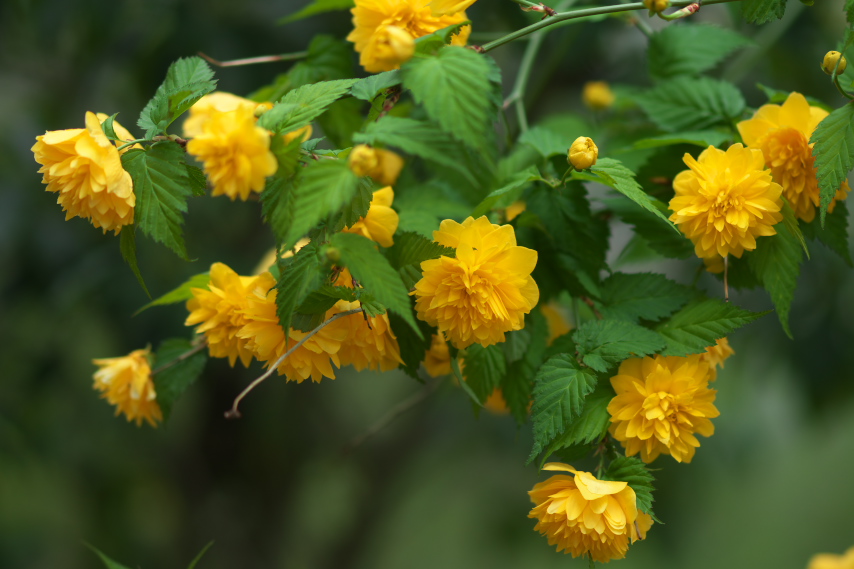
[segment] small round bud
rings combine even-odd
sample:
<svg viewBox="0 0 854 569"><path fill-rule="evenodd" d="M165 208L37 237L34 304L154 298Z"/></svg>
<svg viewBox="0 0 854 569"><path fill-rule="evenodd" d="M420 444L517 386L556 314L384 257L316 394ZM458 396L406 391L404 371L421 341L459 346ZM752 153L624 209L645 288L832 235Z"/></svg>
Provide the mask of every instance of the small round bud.
<svg viewBox="0 0 854 569"><path fill-rule="evenodd" d="M266 102L258 104L254 111L254 117L259 118L273 107L273 103L269 102Z"/></svg>
<svg viewBox="0 0 854 569"><path fill-rule="evenodd" d="M839 51L829 51L824 57L821 67L826 74L832 75L838 63L838 69L837 73L841 75L845 70L847 66L847 60Z"/></svg>
<svg viewBox="0 0 854 569"><path fill-rule="evenodd" d="M598 158L598 148L592 139L588 137L581 136L575 140L568 151L567 162L577 170L585 170L595 165Z"/></svg>
<svg viewBox="0 0 854 569"><path fill-rule="evenodd" d="M582 95L583 103L589 108L593 110L603 110L612 106L614 102L615 97L607 82L603 81L589 81L583 86Z"/></svg>
<svg viewBox="0 0 854 569"><path fill-rule="evenodd" d="M644 6L648 9L650 17L658 13L662 12L670 6L670 0L643 0Z"/></svg>
<svg viewBox="0 0 854 569"><path fill-rule="evenodd" d="M341 258L340 249L331 246L326 248L325 253L326 259L332 263L338 263Z"/></svg>
<svg viewBox="0 0 854 569"><path fill-rule="evenodd" d="M415 41L412 35L400 27L390 25L379 27L370 40L363 57L367 54L385 69L395 69L412 57L415 51Z"/></svg>
<svg viewBox="0 0 854 569"><path fill-rule="evenodd" d="M379 166L379 157L377 151L373 148L363 144L359 144L354 147L349 154L348 165L357 176L362 177L371 175Z"/></svg>

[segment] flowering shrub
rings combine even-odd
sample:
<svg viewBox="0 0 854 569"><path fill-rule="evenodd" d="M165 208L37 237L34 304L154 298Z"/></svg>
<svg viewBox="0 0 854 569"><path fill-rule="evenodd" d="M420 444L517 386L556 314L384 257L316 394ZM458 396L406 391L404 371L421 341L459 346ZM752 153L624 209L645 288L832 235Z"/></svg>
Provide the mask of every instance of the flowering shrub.
<svg viewBox="0 0 854 569"><path fill-rule="evenodd" d="M343 64L333 69L319 60L337 57L328 39L315 40L294 70L246 98L218 91L212 68L199 56L178 60L139 117L137 139L109 115L86 113L85 127L44 133L32 148L47 187L67 214L119 235L120 252L147 293L135 252L137 235L146 235L189 261L182 228L189 200L221 196L259 203L259 214L274 236L274 250L254 275L241 275L220 262L147 305L185 304L189 339L170 339L122 357L95 360L94 387L129 420L154 426L169 418L173 403L200 377L208 357L268 370L236 397L227 417L238 418L240 401L274 372L292 382L332 380L342 365L385 372L400 368L415 379L439 382L450 376L473 404L532 427L530 462L558 473L530 490L537 530L560 551L602 562L621 558L654 527L652 462L664 454L687 464L721 421L711 384L734 351L726 336L765 315L729 303L729 289L763 287L789 336L788 314L810 240L826 244L851 264L847 238L847 178L854 162L854 95L841 79L847 60L833 51L820 64L849 102L831 111L800 93L768 91L769 103L753 111L735 86L703 74L747 42L735 32L687 20L650 33L649 68L653 85L628 97L601 81L587 83L581 97L593 116L615 118L601 124L583 118L529 125L523 94L540 42L531 40L509 97L503 98L503 73L489 52L532 33L539 39L555 24L589 16L638 11L669 22L689 17L700 8L693 2L660 0L565 10L518 0L543 18L484 45L467 45L474 26L465 13L475 0L356 0ZM722 285L711 292L655 273L623 273L609 259L611 227L620 222L632 227L634 247L716 274ZM743 15L752 24L780 17L779 0L746 0ZM551 458L593 462L589 472ZM313 13L343 7L317 1ZM351 69L356 52L364 73ZM854 42L850 27L842 53Z"/></svg>

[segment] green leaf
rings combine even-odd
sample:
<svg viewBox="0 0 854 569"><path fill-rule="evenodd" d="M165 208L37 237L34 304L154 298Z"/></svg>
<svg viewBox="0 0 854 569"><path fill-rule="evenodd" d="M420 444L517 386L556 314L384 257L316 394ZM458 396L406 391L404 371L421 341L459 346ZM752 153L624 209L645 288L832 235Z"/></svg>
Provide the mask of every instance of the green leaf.
<svg viewBox="0 0 854 569"><path fill-rule="evenodd" d="M555 437L563 433L576 417L581 413L586 396L595 389L597 377L590 369L582 368L571 354L562 354L549 359L539 370L535 378L535 386L533 392L534 401L532 409L532 417L534 433L534 445L528 463L544 450Z"/></svg>
<svg viewBox="0 0 854 569"><path fill-rule="evenodd" d="M786 7L786 0L745 0L742 6L742 15L748 23L758 24L762 24L776 19L780 19L784 16Z"/></svg>
<svg viewBox="0 0 854 569"><path fill-rule="evenodd" d="M412 119L386 115L377 121L369 124L364 132L354 134L353 138L354 142L375 145L394 147L457 171L474 183L474 178L459 158L461 147L447 134L430 124Z"/></svg>
<svg viewBox="0 0 854 569"><path fill-rule="evenodd" d="M606 319L624 320L635 323L640 319L652 321L659 320L670 315L695 297L696 293L684 285L676 283L657 273L642 273L636 274L614 273L603 282L600 289L602 293L601 299L603 306L601 312Z"/></svg>
<svg viewBox="0 0 854 569"><path fill-rule="evenodd" d="M689 144L701 147L705 149L709 146L718 146L724 142L731 139L732 135L722 131L712 130L704 130L700 131L688 131L662 135L655 137L642 139L635 142L632 147L636 149L644 149L683 144Z"/></svg>
<svg viewBox="0 0 854 569"><path fill-rule="evenodd" d="M319 288L323 283L325 274L319 253L319 248L314 242L310 242L300 249L293 257L277 260L280 276L277 283L277 294L276 298L277 312L283 330L287 331L291 326L291 321L297 309L305 300L311 292Z"/></svg>
<svg viewBox="0 0 854 569"><path fill-rule="evenodd" d="M598 390L586 399L583 409L578 417L569 425L565 431L550 443L543 454L543 460L547 459L549 455L563 449L576 445L585 445L599 441L606 432L610 424L610 415L606 409L615 394L605 392L600 394Z"/></svg>
<svg viewBox="0 0 854 569"><path fill-rule="evenodd" d="M838 254L850 267L854 267L849 249L848 236L848 219L849 213L845 201L838 201L833 212L828 214L822 227L819 219L815 218L811 223L802 225L803 233L807 238L816 239Z"/></svg>
<svg viewBox="0 0 854 569"><path fill-rule="evenodd" d="M119 138L114 129L114 125L115 119L118 114L119 113L115 113L107 118L101 123L102 129L105 135L109 138L113 140L118 140Z"/></svg>
<svg viewBox="0 0 854 569"><path fill-rule="evenodd" d="M630 322L615 320L593 320L584 324L576 330L573 336L579 355L584 364L599 372L604 372L629 357L640 357L652 354L664 348L666 343L657 333Z"/></svg>
<svg viewBox="0 0 854 569"><path fill-rule="evenodd" d="M159 86L154 96L145 106L138 121L138 126L146 131L146 138L150 138L159 133L165 133L170 124L206 94L211 92L217 87L213 72L204 60L196 56L180 59L173 63L168 70L165 81Z"/></svg>
<svg viewBox="0 0 854 569"><path fill-rule="evenodd" d="M463 391L470 399L476 408L482 408L483 406L479 399L470 386L465 380L461 371L458 359L456 356L452 356L451 363L451 367L453 375L457 382L457 383Z"/></svg>
<svg viewBox="0 0 854 569"><path fill-rule="evenodd" d="M648 116L663 130L673 132L697 129L703 129L719 124L727 124L740 117L745 107L745 102L739 90L733 84L705 77L696 78L679 77L661 83L636 97L637 102Z"/></svg>
<svg viewBox="0 0 854 569"><path fill-rule="evenodd" d="M360 178L356 192L348 204L344 207L340 217L334 227L334 231L339 231L346 227L350 227L356 223L359 219L366 216L370 208L370 204L373 198L373 184L369 178Z"/></svg>
<svg viewBox="0 0 854 569"><path fill-rule="evenodd" d="M799 241L787 223L778 223L775 228L778 235L757 238L756 250L746 255L750 269L769 293L774 304L780 322L787 335L792 339L792 334L788 320L791 304L793 300L803 256L803 250ZM798 226L791 208L784 208L784 214Z"/></svg>
<svg viewBox="0 0 854 569"><path fill-rule="evenodd" d="M129 569L128 567L117 562L113 560L106 555L102 552L90 544L84 542L85 545L95 553L96 553L107 569Z"/></svg>
<svg viewBox="0 0 854 569"><path fill-rule="evenodd" d="M380 73L358 80L351 88L350 93L353 97L366 101L371 101L377 96L379 92L389 88L400 84L403 80L402 74L400 70L393 70Z"/></svg>
<svg viewBox="0 0 854 569"><path fill-rule="evenodd" d="M636 181L634 173L623 165L620 161L610 158L600 158L594 166L590 168L589 172L573 172L573 178L596 181L609 186L621 193L649 212L657 216L671 227L674 231L679 232L676 227L663 212L668 208L658 200L648 195Z"/></svg>
<svg viewBox="0 0 854 569"><path fill-rule="evenodd" d="M409 265L419 266L424 261L439 258L440 256L455 257L456 251L452 248L445 247L414 232L404 232L396 235L394 245L388 249L388 258L394 268L399 269Z"/></svg>
<svg viewBox="0 0 854 569"><path fill-rule="evenodd" d="M500 346L496 345L484 347L479 344L473 344L465 350L463 374L466 381L476 396L479 402L483 403L500 384L506 372L506 363L504 354Z"/></svg>
<svg viewBox="0 0 854 569"><path fill-rule="evenodd" d="M354 0L315 0L299 10L278 20L276 24L281 25L290 23L304 19L314 15L335 11L339 11L348 10L354 6Z"/></svg>
<svg viewBox="0 0 854 569"><path fill-rule="evenodd" d="M281 178L289 178L296 174L300 165L300 158L302 155L302 143L300 137L295 138L289 142L286 142L283 136L276 136L271 138L270 150L275 156L278 163L278 167L274 177Z"/></svg>
<svg viewBox="0 0 854 569"><path fill-rule="evenodd" d="M637 506L639 510L650 515L657 521L652 510L652 493L655 489L651 483L655 480L648 468L640 459L633 457L618 456L609 464L603 479L615 481L625 481L635 492L637 499Z"/></svg>
<svg viewBox="0 0 854 569"><path fill-rule="evenodd" d="M207 181L203 171L199 168L190 164L184 163L187 175L187 179L190 185L190 189L193 196L201 197L206 195L207 187Z"/></svg>
<svg viewBox="0 0 854 569"><path fill-rule="evenodd" d="M357 80L353 79L341 79L305 85L287 93L281 100L259 118L257 125L277 133L285 133L292 132L309 124L337 100L348 93Z"/></svg>
<svg viewBox="0 0 854 569"><path fill-rule="evenodd" d="M190 342L184 339L171 339L162 341L155 355L152 378L157 396L157 401L163 413L164 420L168 420L174 404L198 378L201 374L207 360L205 349L186 357L195 348Z"/></svg>
<svg viewBox="0 0 854 569"><path fill-rule="evenodd" d="M414 57L401 67L404 87L411 90L416 102L423 105L429 117L458 140L475 148L482 146L492 125L493 112L491 100L483 95L483 86L489 84L490 68L484 56L464 47L451 46L443 48L434 57Z"/></svg>
<svg viewBox="0 0 854 569"><path fill-rule="evenodd" d="M648 61L651 76L656 79L664 79L680 75L698 75L714 67L734 51L752 44L750 40L731 30L705 24L687 24L671 25L652 35L649 42Z"/></svg>
<svg viewBox="0 0 854 569"><path fill-rule="evenodd" d="M399 275L384 256L377 250L374 242L360 235L345 233L337 233L330 238L330 246L337 248L340 254L341 264L349 269L354 278L358 280L367 292L373 295L378 301L403 318L420 338L422 333L414 319L408 292Z"/></svg>
<svg viewBox="0 0 854 569"><path fill-rule="evenodd" d="M269 179L265 188L260 197L264 219L274 233L279 244L284 243L292 226L294 203L294 181L277 177Z"/></svg>
<svg viewBox="0 0 854 569"><path fill-rule="evenodd" d="M824 224L828 207L840 186L845 182L854 164L854 102L849 102L831 113L820 122L810 138L810 143L814 144L813 149L821 201L821 223Z"/></svg>
<svg viewBox="0 0 854 569"><path fill-rule="evenodd" d="M214 545L214 541L210 541L209 543L205 545L202 549L195 557L188 566L187 569L194 569L198 563L202 558L207 551Z"/></svg>
<svg viewBox="0 0 854 569"><path fill-rule="evenodd" d="M521 425L527 420L533 388L534 369L524 361L520 360L509 364L500 384L501 389L508 408L518 424Z"/></svg>
<svg viewBox="0 0 854 569"><path fill-rule="evenodd" d="M128 264L133 273L146 294L149 298L151 297L138 266L136 251L136 245L135 234L136 224L124 228L120 233L120 250L122 257Z"/></svg>
<svg viewBox="0 0 854 569"><path fill-rule="evenodd" d="M513 176L506 184L487 195L475 208L471 215L472 217L477 218L484 215L493 209L500 203L505 207L516 200L521 194L523 190L529 186L532 181L541 179L538 171L534 166L529 168Z"/></svg>
<svg viewBox="0 0 854 569"><path fill-rule="evenodd" d="M302 170L292 190L292 212L290 218L290 226L286 234L284 242L286 247L290 247L323 219L336 212L349 203L358 192L359 178L351 171L345 160L321 160L310 164Z"/></svg>
<svg viewBox="0 0 854 569"><path fill-rule="evenodd" d="M542 126L535 126L520 135L518 142L530 145L544 158L548 158L557 155L567 155L570 147L578 136L582 136L586 134L582 132L558 132L552 129Z"/></svg>
<svg viewBox="0 0 854 569"><path fill-rule="evenodd" d="M417 38L415 44L417 54L433 55L451 42L453 36L459 33L460 29L465 26L472 23L466 20L441 29L427 35Z"/></svg>
<svg viewBox="0 0 854 569"><path fill-rule="evenodd" d="M133 314L137 315L151 307L179 303L190 299L194 296L191 291L194 288L207 288L210 281L210 274L208 272L195 275L174 289L145 305Z"/></svg>
<svg viewBox="0 0 854 569"><path fill-rule="evenodd" d="M186 201L191 194L190 185L184 165L184 151L177 143L170 141L154 143L147 150L130 149L121 156L122 166L131 175L136 201L134 214L136 224L145 234L168 247L185 260L189 261L182 232L183 215L187 210Z"/></svg>
<svg viewBox="0 0 854 569"><path fill-rule="evenodd" d="M770 311L755 313L717 299L704 299L691 303L672 316L669 321L659 325L655 330L667 341L667 349L661 353L666 356L683 356L704 352L706 348L715 344L716 340L725 337L733 331L769 313Z"/></svg>
<svg viewBox="0 0 854 569"><path fill-rule="evenodd" d="M603 200L610 210L614 211L621 220L633 226L637 234L644 239L651 248L663 256L671 258L686 259L694 256L694 247L689 239L682 234L674 234L669 223L665 224L660 218L643 209L636 204L625 200L609 199Z"/></svg>
<svg viewBox="0 0 854 569"><path fill-rule="evenodd" d="M404 363L400 368L411 377L420 380L418 372L427 351L431 346L432 337L436 330L421 320L416 320L421 333L417 335L402 317L390 312L388 316L392 330L397 339L400 350L400 356Z"/></svg>

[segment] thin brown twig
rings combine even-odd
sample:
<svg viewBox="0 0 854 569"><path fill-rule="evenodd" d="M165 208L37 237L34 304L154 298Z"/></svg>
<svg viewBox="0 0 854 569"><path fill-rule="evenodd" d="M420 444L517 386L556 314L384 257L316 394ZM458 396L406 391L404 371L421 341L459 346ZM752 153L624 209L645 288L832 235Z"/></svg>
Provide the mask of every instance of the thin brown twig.
<svg viewBox="0 0 854 569"><path fill-rule="evenodd" d="M325 321L312 330L277 360L267 371L252 382L236 397L230 410L226 411L224 415L226 419L240 418L241 416L238 407L242 399L256 387L270 376L284 361L290 355L310 338L326 326L338 319L344 317L361 312L364 310L360 308L343 312L336 314Z"/></svg>
<svg viewBox="0 0 854 569"><path fill-rule="evenodd" d="M228 67L239 66L282 61L291 61L301 59L307 57L308 51L286 54L261 56L224 61L217 60L202 52L198 52L198 55L213 65L220 67Z"/></svg>
<svg viewBox="0 0 854 569"><path fill-rule="evenodd" d="M163 371L168 368L173 366L180 362L189 358L198 353L207 347L207 339L202 339L202 341L186 352L185 352L178 357L152 371L151 374L154 375Z"/></svg>
<svg viewBox="0 0 854 569"><path fill-rule="evenodd" d="M582 296L581 299L584 303L590 307L594 314L596 318L601 320L603 317L601 313L597 309L593 300L586 296Z"/></svg>

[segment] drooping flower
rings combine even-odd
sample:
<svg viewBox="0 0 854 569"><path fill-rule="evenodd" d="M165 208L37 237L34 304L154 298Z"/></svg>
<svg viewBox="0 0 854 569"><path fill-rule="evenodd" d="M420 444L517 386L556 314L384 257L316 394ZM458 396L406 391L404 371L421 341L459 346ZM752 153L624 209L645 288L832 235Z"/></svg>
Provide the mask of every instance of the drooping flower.
<svg viewBox="0 0 854 569"><path fill-rule="evenodd" d="M187 151L203 163L205 171L213 187L212 196L226 195L231 199L247 200L252 192L261 192L265 185L266 177L274 174L278 167L277 161L270 149L270 133L256 124L256 119L251 109L245 106L240 106L232 111L212 113L201 125L201 132L187 143Z"/></svg>
<svg viewBox="0 0 854 569"><path fill-rule="evenodd" d="M360 143L352 149L348 158L348 165L357 176L369 176L380 185L391 186L395 184L404 164L403 158L391 151L371 147Z"/></svg>
<svg viewBox="0 0 854 569"><path fill-rule="evenodd" d="M405 42L400 39L402 31L414 40L439 30L468 20L464 11L476 0L449 1L445 0L385 0L356 0L355 5L352 9L354 30L345 38L355 44L355 49L360 55L360 64L369 72L374 73L399 68L400 56L404 54ZM465 45L471 30L471 26L464 26L451 40L451 45ZM396 49L391 49L388 44L390 26L395 28L394 32Z"/></svg>
<svg viewBox="0 0 854 569"><path fill-rule="evenodd" d="M694 432L707 437L714 433L714 427L710 420L720 414L714 404L716 391L708 388L710 364L701 356L669 357L657 356L627 359L621 363L617 375L611 378L611 383L617 393L608 406L611 422L610 433L625 446L627 456L638 454L644 462L650 463L661 454L669 454L679 462L690 463L699 444Z"/></svg>
<svg viewBox="0 0 854 569"><path fill-rule="evenodd" d="M424 366L428 374L434 378L450 374L452 373L450 352L446 341L441 333L432 335L431 346L425 355Z"/></svg>
<svg viewBox="0 0 854 569"><path fill-rule="evenodd" d="M547 463L543 470L569 472L573 475L559 474L535 485L529 494L535 506L527 517L539 520L534 529L547 537L550 545L556 545L559 552L570 553L573 557L588 556L595 561L602 562L624 558L630 544L640 539L644 539L652 524L651 516L637 510L637 499L634 491L625 481L607 481L598 479L590 473L577 470L571 466L561 463Z"/></svg>
<svg viewBox="0 0 854 569"><path fill-rule="evenodd" d="M399 216L391 207L394 197L394 193L392 187L386 187L374 192L368 213L351 226L342 231L359 234L378 243L384 247L391 247L393 243L393 236L399 226Z"/></svg>
<svg viewBox="0 0 854 569"><path fill-rule="evenodd" d="M103 228L104 233L114 231L117 235L123 226L133 223L136 200L130 174L123 169L118 148L105 136L101 123L107 116L86 112L85 118L86 128L51 131L36 137L37 142L31 149L37 162L43 166L39 169L48 191L58 193L57 202L66 213L66 220L76 217L87 219L97 228ZM121 140L134 140L127 130L114 121L114 129Z"/></svg>
<svg viewBox="0 0 854 569"><path fill-rule="evenodd" d="M726 359L735 354L734 349L730 346L727 337L716 340L716 345L707 347L705 353L701 355L703 359L709 363L710 368L709 372L710 376L709 381L716 381L717 367L723 369Z"/></svg>
<svg viewBox="0 0 854 569"><path fill-rule="evenodd" d="M537 261L537 251L516 245L515 233L512 225L494 226L485 216L475 220L470 217L460 224L452 220L443 220L439 230L434 232L434 241L456 249L456 258L446 257L425 261L420 265L424 276L415 284L416 308L419 318L437 327L459 350L477 342L484 346L504 341L506 332L524 328L524 314L529 313L538 302L539 290L531 275Z"/></svg>
<svg viewBox="0 0 854 569"><path fill-rule="evenodd" d="M191 289L193 296L185 305L190 313L185 322L188 327L197 325L196 332L205 335L211 357L227 358L232 368L239 357L244 366L248 367L253 357L253 352L247 348L247 340L236 335L247 321L244 312L248 307L251 294L257 293L265 295L277 283L268 271L255 276L240 276L233 270L223 263L214 263L211 267L208 289L196 288Z"/></svg>
<svg viewBox="0 0 854 569"><path fill-rule="evenodd" d="M854 547L851 547L842 555L823 553L814 555L810 560L807 569L854 569Z"/></svg>
<svg viewBox="0 0 854 569"><path fill-rule="evenodd" d="M269 368L308 334L291 328L287 337L282 329L277 312L276 300L277 292L275 288L264 294L256 291L250 295L248 305L244 312L246 322L238 332L236 336L247 340L247 347L259 361L266 362L265 367ZM348 334L348 325L344 320L355 316L347 316L338 319L323 327L292 352L277 368L278 374L286 376L287 380L301 383L310 377L313 382L320 382L324 376L335 380L334 366L340 368L338 353ZM327 319L334 315L331 311L326 314Z"/></svg>
<svg viewBox="0 0 854 569"><path fill-rule="evenodd" d="M770 104L762 106L751 119L738 123L738 129L747 147L761 149L765 162L771 170L774 181L782 186L783 194L790 203L797 217L807 222L814 220L816 207L821 203L812 148L809 140L817 126L829 113L823 109L810 105L802 94L793 91L782 105ZM833 211L836 201L845 199L850 189L846 180L839 188L829 206L829 212Z"/></svg>
<svg viewBox="0 0 854 569"><path fill-rule="evenodd" d="M603 81L591 81L584 84L582 91L582 100L587 107L593 110L603 110L611 107L615 101L615 96L607 82Z"/></svg>
<svg viewBox="0 0 854 569"><path fill-rule="evenodd" d="M674 212L670 218L694 244L697 256L703 259L711 257L732 255L740 258L744 251L756 249L756 237L777 234L772 226L782 220L781 186L772 180L770 171L765 170L762 152L735 143L725 152L711 146L700 154L697 160L685 153L684 160L690 169L680 172L674 180L675 197L670 201L669 208Z"/></svg>
<svg viewBox="0 0 854 569"><path fill-rule="evenodd" d="M128 421L135 421L139 427L145 419L153 428L163 419L152 378L152 372L149 362L150 348L132 351L128 356L91 360L100 369L94 373L94 389L101 392L101 397L106 399L111 404L116 406L116 415L124 413Z"/></svg>
<svg viewBox="0 0 854 569"><path fill-rule="evenodd" d="M392 370L403 364L397 339L392 330L387 313L374 317L366 317L360 314L342 318L348 329L348 333L340 348L338 355L341 365L353 365L358 372L366 369L379 370L384 372ZM360 304L356 302L338 301L330 314L334 314L360 308Z"/></svg>

